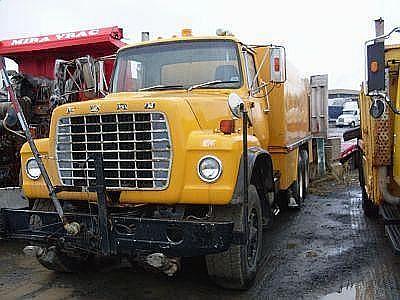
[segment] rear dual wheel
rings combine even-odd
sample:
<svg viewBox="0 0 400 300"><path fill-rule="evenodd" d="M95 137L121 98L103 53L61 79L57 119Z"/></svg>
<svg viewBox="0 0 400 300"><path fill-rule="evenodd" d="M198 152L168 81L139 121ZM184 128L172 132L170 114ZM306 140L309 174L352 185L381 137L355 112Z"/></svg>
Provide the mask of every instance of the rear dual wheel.
<svg viewBox="0 0 400 300"><path fill-rule="evenodd" d="M300 209L303 204L308 192L309 182L309 161L308 152L305 150L299 150L298 162L297 167L297 179L294 183L292 187L291 194L289 192L289 197L294 197L296 204L293 208Z"/></svg>

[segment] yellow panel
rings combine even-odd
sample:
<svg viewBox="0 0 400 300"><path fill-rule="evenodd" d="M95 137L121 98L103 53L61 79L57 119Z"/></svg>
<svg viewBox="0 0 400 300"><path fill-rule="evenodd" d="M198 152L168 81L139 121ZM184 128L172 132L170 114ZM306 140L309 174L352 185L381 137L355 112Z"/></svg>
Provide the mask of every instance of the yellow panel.
<svg viewBox="0 0 400 300"><path fill-rule="evenodd" d="M270 114L270 136L269 147L273 148L280 147L285 147L298 141L309 135L309 98L307 92L308 85L307 81L295 68L290 62L287 62L287 81L274 87L268 85L268 90L270 90L269 99L271 113ZM260 71L260 76L264 82L269 82L270 78L269 70L270 66L268 58ZM264 47L256 48L258 64L260 64L265 54L268 49ZM269 59L269 54L266 55Z"/></svg>
<svg viewBox="0 0 400 300"><path fill-rule="evenodd" d="M399 115L395 115L394 128L394 139L393 160L393 176L395 181L399 186L400 184L400 117ZM392 86L397 86L397 91L393 89L392 93L396 95L396 107L399 108L400 106L400 81L397 76L397 80L392 82Z"/></svg>

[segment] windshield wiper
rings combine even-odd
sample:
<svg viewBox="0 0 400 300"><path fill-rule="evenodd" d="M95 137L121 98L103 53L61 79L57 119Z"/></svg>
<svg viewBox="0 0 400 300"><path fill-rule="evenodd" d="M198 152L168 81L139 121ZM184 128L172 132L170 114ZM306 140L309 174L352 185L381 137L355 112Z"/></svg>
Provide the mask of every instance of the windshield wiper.
<svg viewBox="0 0 400 300"><path fill-rule="evenodd" d="M228 81L216 80L212 80L214 81L210 81L194 85L190 86L188 89L188 91L190 91L194 89L210 85L214 85L224 83L236 83L240 82L236 80L234 81Z"/></svg>
<svg viewBox="0 0 400 300"><path fill-rule="evenodd" d="M155 85L153 86L147 87L139 89L138 91L157 90L170 89L177 88L182 89L185 87L182 85Z"/></svg>

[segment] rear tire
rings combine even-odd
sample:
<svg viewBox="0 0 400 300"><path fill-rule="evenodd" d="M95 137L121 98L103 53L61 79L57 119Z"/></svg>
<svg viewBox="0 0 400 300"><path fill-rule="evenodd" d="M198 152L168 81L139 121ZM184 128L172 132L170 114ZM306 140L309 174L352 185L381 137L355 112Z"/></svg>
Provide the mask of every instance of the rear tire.
<svg viewBox="0 0 400 300"><path fill-rule="evenodd" d="M71 256L63 252L55 246L51 246L51 247L43 249L44 252L37 257L38 262L43 266L48 269L53 271L60 272L69 273L82 271L88 268L91 264L93 256L89 255L77 256ZM55 211L55 207L50 199L36 199L33 205L32 210L36 211L53 212ZM36 216L32 216L30 220L30 225L33 227L38 227L42 226L40 218Z"/></svg>
<svg viewBox="0 0 400 300"><path fill-rule="evenodd" d="M292 184L291 189L288 194L289 208L300 210L304 202L304 185L305 187L304 178L304 160L301 154L301 152L299 152L297 168L297 180ZM291 200L290 197L294 197L297 206L291 206L290 203Z"/></svg>
<svg viewBox="0 0 400 300"><path fill-rule="evenodd" d="M224 288L240 290L245 290L251 287L254 282L258 268L258 264L261 256L262 246L262 213L261 204L255 185L250 185L248 191L248 209L249 207L248 220L249 228L245 245L233 245L226 251L221 253L206 255L206 263L209 276L213 279L215 283ZM245 227L244 218L244 209L243 205L238 205L234 206L214 206L214 221L227 221L229 220L234 222L234 230L243 232Z"/></svg>

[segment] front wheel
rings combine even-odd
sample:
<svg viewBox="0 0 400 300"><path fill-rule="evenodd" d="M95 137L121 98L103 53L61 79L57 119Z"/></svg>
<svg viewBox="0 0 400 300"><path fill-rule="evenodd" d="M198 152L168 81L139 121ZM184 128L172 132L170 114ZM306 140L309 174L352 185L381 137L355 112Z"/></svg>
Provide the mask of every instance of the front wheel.
<svg viewBox="0 0 400 300"><path fill-rule="evenodd" d="M246 235L246 244L242 245L233 245L226 251L221 253L206 255L206 263L209 276L221 287L232 289L243 290L250 288L254 282L257 271L262 249L262 215L261 204L255 185L250 185L248 191L248 211L247 220L245 220L245 213L243 205L229 206L214 206L214 221L227 221L229 220L234 222L234 230L243 232L245 228L245 221L248 225L248 229Z"/></svg>
<svg viewBox="0 0 400 300"><path fill-rule="evenodd" d="M378 206L373 203L370 198L369 198L364 186L361 187L362 191L362 205L363 211L366 216L370 218L377 218L379 214L379 210Z"/></svg>

